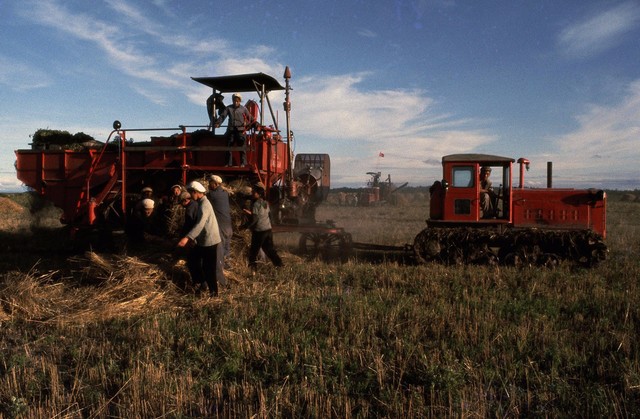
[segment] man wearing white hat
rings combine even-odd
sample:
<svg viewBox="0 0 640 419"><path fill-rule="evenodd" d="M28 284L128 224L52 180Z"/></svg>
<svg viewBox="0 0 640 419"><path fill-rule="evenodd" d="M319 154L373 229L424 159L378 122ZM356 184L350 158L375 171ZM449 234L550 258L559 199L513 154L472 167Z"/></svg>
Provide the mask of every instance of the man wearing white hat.
<svg viewBox="0 0 640 419"><path fill-rule="evenodd" d="M247 162L246 157L246 152L244 149L246 140L245 131L256 124L256 122L250 112L241 104L242 100L242 96L237 92L232 95L233 104L226 107L216 120L215 127L219 127L222 122L228 117L228 122L226 135L228 136L228 147L239 146L243 147L241 154L241 166L246 166ZM228 166L233 166L233 156L230 150L227 154Z"/></svg>
<svg viewBox="0 0 640 419"><path fill-rule="evenodd" d="M149 198L143 198L138 204L131 215L127 220L127 224L125 228L130 244L134 246L145 244L148 233L154 235L158 233L155 209L155 202Z"/></svg>
<svg viewBox="0 0 640 419"><path fill-rule="evenodd" d="M198 209L195 220L195 224L178 243L178 247L184 247L191 243L196 244L189 254L187 263L193 282L202 286L206 282L208 286L210 295L213 296L218 296L218 289L216 269L217 263L217 248L221 240L217 221L212 207L205 195L207 189L199 182L193 181L187 186L187 190L191 195L192 199L198 203Z"/></svg>

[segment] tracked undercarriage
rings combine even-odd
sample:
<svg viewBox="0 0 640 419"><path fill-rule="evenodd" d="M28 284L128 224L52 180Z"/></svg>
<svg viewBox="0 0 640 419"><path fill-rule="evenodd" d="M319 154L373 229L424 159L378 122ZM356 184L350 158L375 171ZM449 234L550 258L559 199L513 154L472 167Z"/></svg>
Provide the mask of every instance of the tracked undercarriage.
<svg viewBox="0 0 640 419"><path fill-rule="evenodd" d="M420 263L435 261L450 264L500 264L518 266L553 266L563 260L570 260L584 266L594 266L606 259L607 247L601 236L591 230L560 230L520 229L511 228L501 233L493 229L466 227L450 228L428 227L420 232L415 238L413 247L416 260Z"/></svg>

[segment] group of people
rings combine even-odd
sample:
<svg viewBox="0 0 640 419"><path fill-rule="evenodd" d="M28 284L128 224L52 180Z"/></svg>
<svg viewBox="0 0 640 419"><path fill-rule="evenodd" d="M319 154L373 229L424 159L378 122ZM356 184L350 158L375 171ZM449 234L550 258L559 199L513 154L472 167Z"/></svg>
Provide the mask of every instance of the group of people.
<svg viewBox="0 0 640 419"><path fill-rule="evenodd" d="M163 203L169 205L181 205L184 209L184 219L179 233L178 248L187 249L187 266L193 282L200 292L207 288L211 296L218 296L218 284L226 287L227 283L224 270L229 268L233 230L230 204L228 192L222 187L223 181L219 175L211 175L208 181L208 190L200 181L192 181L184 188L180 185L173 185ZM262 250L275 266L280 267L284 265L274 246L269 205L265 198L265 186L258 182L252 189L252 200L251 209L246 211L250 216L248 227L252 232L251 243L249 251L249 265L254 275L257 269L258 254ZM151 188L146 187L142 190L141 198L134 210L132 221L137 228L128 230L131 239L140 240L139 234L158 234L154 212L156 206Z"/></svg>
<svg viewBox="0 0 640 419"><path fill-rule="evenodd" d="M219 175L212 175L208 180L208 188L198 181L192 181L185 187L178 184L171 187L168 196L157 202L153 197L153 190L148 186L142 189L141 198L135 208L127 228L130 239L133 243L143 243L146 234L159 235L166 235L158 221L162 214L181 204L184 209L184 221L178 232L180 237L177 247L188 249L187 264L192 280L200 289L207 287L211 295L218 295L218 284L227 285L224 270L229 268L233 227L228 192L222 187L223 181ZM211 127L218 127L228 118L227 128L228 146L242 146L240 166L247 166L246 149L246 130L257 127L258 123L246 107L241 104L242 96L238 92L232 95L232 105L224 107L223 96L216 92L207 99L207 109ZM246 210L250 218L248 225L252 232L251 242L248 259L252 274L256 272L258 256L261 251L279 268L284 265L276 250L273 240L269 205L265 198L265 186L259 182L252 189L252 208ZM227 166L234 166L233 152L227 151Z"/></svg>

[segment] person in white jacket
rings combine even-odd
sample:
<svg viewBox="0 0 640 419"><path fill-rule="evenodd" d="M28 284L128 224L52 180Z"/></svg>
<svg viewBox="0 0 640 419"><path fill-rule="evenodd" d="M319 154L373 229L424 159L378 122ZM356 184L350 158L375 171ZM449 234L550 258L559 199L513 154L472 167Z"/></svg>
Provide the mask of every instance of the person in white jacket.
<svg viewBox="0 0 640 419"><path fill-rule="evenodd" d="M198 209L193 227L186 234L178 243L178 247L184 247L189 245L193 245L187 260L187 264L194 284L199 284L201 288L206 284L208 285L210 296L218 296L218 284L216 272L217 260L217 247L221 242L218 224L211 204L206 197L206 189L200 182L194 181L188 185L187 189L194 201L198 203Z"/></svg>

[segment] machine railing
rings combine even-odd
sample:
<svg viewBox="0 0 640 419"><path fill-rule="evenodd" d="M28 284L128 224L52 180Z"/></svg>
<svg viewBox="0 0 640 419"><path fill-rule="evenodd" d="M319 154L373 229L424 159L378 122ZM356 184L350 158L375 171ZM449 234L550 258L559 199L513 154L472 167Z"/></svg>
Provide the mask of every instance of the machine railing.
<svg viewBox="0 0 640 419"><path fill-rule="evenodd" d="M275 164L278 165L278 153L274 153L273 144L283 140L272 127L262 127L247 132L247 140L244 146L217 145L207 144L202 145L189 143L187 128L194 129L208 128L208 125L181 125L177 127L121 129L120 123L116 120L114 127L99 152L92 151L90 155L91 161L83 182L83 186L76 202L75 219L86 215L90 226L96 220L95 209L109 197L113 191L120 193L122 214L126 217L127 207L127 175L129 171L148 170L163 170L168 168L161 162L157 164L129 164L131 153L146 152L176 152L174 159L180 164L172 169L181 171L180 177L183 184L187 183L188 171L201 171L224 170L230 173L249 170L269 187L273 181L274 171L272 158L276 159ZM227 167L221 164L201 164L193 165L194 161L188 160L191 152L241 152L258 151L259 142L267 143L266 160L256 155L257 161L249 161L246 167ZM180 131L172 145L160 143L134 143L127 140L129 134L136 132L153 132L156 131ZM107 169L109 178L104 182L105 167L101 166L108 150L114 151L117 146L117 156L114 161L112 152L107 164L112 164ZM93 184L97 172L102 174L100 182ZM96 193L95 188L101 185L103 187ZM222 136L211 133L216 139Z"/></svg>

